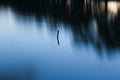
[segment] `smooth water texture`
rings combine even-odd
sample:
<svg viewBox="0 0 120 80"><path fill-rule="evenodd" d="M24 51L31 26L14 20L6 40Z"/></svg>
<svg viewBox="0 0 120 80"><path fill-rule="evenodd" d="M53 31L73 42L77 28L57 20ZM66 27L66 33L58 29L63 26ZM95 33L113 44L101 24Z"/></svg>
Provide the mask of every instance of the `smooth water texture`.
<svg viewBox="0 0 120 80"><path fill-rule="evenodd" d="M66 2L58 0L58 2L51 1L47 0L42 6L42 0L39 6L32 6L32 4L24 4L21 8L18 1L14 6L12 2L6 3L8 4L2 2L0 8L0 80L120 80L120 38L119 33L120 35L120 30L119 26L120 26L119 20L120 12L120 2L116 1L106 1L108 2L102 1L98 2L93 0L89 1L85 0L83 2L81 1L79 5L73 0L66 0Z"/></svg>

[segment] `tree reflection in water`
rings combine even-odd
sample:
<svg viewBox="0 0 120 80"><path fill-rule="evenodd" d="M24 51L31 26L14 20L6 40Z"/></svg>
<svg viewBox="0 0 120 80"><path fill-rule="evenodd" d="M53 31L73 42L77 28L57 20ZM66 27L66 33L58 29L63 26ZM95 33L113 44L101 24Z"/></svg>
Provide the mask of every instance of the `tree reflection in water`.
<svg viewBox="0 0 120 80"><path fill-rule="evenodd" d="M46 16L47 23L51 28L52 29L56 29L56 26L50 26L54 24L55 25L59 23L60 22L64 23L62 24L71 25L69 26L73 35L74 42L77 46L79 42L80 43L81 43L81 39L85 44L87 43L91 43L95 45L95 46L99 48L101 47L99 46L104 44L108 50L115 49L120 47L120 35L118 35L120 32L119 14L120 10L120 2L118 1L110 1L104 0L106 1L94 0L34 0L36 1L30 0L29 1L27 0L23 1L19 0L12 0L8 1L6 0L2 0L1 3L2 4L11 6L16 13L16 14L20 14L21 16L25 16L25 15L29 16L34 15L36 18L36 20L39 24L39 19L40 19L44 16ZM64 26L65 29L68 27Z"/></svg>

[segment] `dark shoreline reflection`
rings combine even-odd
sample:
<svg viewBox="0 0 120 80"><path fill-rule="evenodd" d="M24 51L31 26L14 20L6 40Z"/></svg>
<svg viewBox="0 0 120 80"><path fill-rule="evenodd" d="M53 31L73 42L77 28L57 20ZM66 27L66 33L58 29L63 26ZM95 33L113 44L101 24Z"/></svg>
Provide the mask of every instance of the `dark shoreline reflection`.
<svg viewBox="0 0 120 80"><path fill-rule="evenodd" d="M29 17L25 18L26 19L30 20L29 19L30 16L33 16L37 19L35 19L37 22L38 24L39 22L42 17L42 16L46 16L46 19L51 22L47 22L48 26L49 24L51 28L56 28L56 26L59 22L63 22L63 24L69 24L72 31L74 42L77 46L77 44L82 41L80 40L81 38L83 42L88 43L92 43L97 47L99 45L105 44L107 49L109 50L118 48L119 50L120 44L120 36L118 35L120 32L119 25L120 27L119 20L119 13L120 7L119 9L120 2L114 1L107 1L109 2L101 1L92 1L94 0L88 1L87 0L81 1L75 1L71 0L63 1L63 0L56 2L54 0L50 2L49 0L41 0L39 1L39 5L37 4L37 0L36 0L35 4L37 5L31 4L31 0L28 5L26 0L22 6L21 5L21 4L22 1L18 2L13 0L14 3L11 1L7 3L3 3L8 5L8 4L13 8L17 15L18 14L19 14L24 17L27 16ZM110 6L108 5L112 5L112 7ZM66 28L66 26L63 27ZM30 19L32 19L31 17ZM82 5L79 5L80 4Z"/></svg>

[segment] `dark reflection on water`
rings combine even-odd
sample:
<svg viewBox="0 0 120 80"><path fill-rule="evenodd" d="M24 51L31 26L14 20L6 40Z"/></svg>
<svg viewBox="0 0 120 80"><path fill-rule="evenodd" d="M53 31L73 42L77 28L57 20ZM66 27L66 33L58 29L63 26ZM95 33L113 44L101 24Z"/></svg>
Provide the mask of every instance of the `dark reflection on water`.
<svg viewBox="0 0 120 80"><path fill-rule="evenodd" d="M67 28L66 25L70 25L71 26L67 26L72 30L73 38L75 43L78 44L77 42L81 42L80 38L81 36L82 42L89 43L89 42L92 43L97 46L97 45L101 44L102 46L102 43L105 44L106 48L110 50L115 48L119 48L120 41L119 39L119 35L116 34L119 34L119 10L120 2L114 1L107 1L109 2L101 1L100 2L98 1L77 1L69 0L59 1L59 0L55 2L56 1L51 1L47 0L43 1L39 1L39 6L37 3L36 6L33 4L29 4L27 7L24 3L21 7L19 2L13 5L14 4L10 3L13 7L13 8L16 12L17 16L19 14L18 18L23 18L20 20L25 20L29 21L30 20L36 20L38 25L41 21L41 20L45 19L47 23L47 27L48 25L50 27L50 31L52 32L51 30L58 29L56 28L60 26L58 25L65 25L62 27ZM30 8L32 7L33 9ZM69 10L70 8L70 12Z"/></svg>
<svg viewBox="0 0 120 80"><path fill-rule="evenodd" d="M0 80L58 80L120 80L119 74L120 72L119 68L120 54L120 25L119 21L120 15L120 1L115 1L83 0L28 0L1 0L0 3L0 45L0 61L1 65L0 70ZM34 65L36 67L30 67ZM28 63L31 64L32 65L28 65Z"/></svg>

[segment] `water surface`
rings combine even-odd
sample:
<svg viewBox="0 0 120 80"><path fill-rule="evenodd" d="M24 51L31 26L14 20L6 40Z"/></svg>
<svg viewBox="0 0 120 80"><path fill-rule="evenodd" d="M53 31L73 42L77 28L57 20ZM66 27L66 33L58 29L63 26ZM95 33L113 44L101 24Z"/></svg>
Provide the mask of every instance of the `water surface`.
<svg viewBox="0 0 120 80"><path fill-rule="evenodd" d="M82 1L66 0L62 1L58 0L57 2L53 1L49 1L49 0L45 2L41 0L38 7L38 2L32 4L31 5L29 1L27 5L26 2L21 7L19 2L15 4L11 2L1 2L0 11L0 69L0 80L120 80L119 74L120 72L119 65L120 59L120 35L119 37L120 30L119 26L120 26L119 20L120 12L120 2L116 1L97 1L99 2L93 0L89 1L86 0Z"/></svg>

